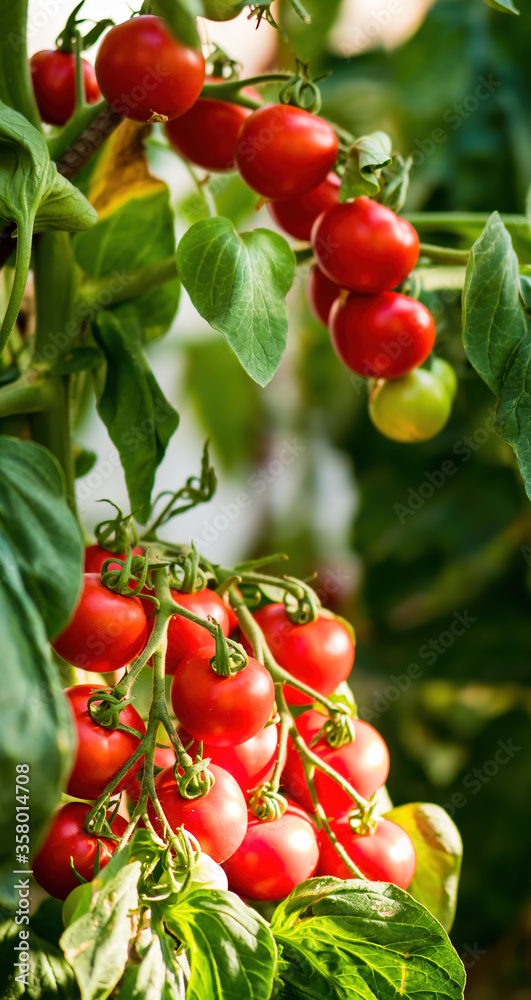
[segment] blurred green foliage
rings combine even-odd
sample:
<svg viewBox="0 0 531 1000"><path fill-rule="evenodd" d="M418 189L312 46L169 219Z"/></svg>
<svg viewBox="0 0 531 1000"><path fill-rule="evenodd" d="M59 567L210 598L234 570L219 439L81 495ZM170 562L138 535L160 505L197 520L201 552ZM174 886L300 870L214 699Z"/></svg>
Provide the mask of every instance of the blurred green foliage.
<svg viewBox="0 0 531 1000"><path fill-rule="evenodd" d="M306 446L289 473L290 488L265 493L265 509L254 551L288 551L293 574L309 577L317 565L324 601L353 620L359 635L354 685L361 713L381 731L391 750L390 794L395 802L435 801L452 812L464 839L463 877L453 940L469 971L468 1000L529 1000L531 993L531 911L529 857L531 746L530 648L531 512L513 455L492 430L493 396L466 362L461 343L460 293L451 287L423 298L438 319L438 352L456 366L461 382L451 422L437 438L422 445L398 445L380 436L367 417L366 387L337 362L326 332L310 317L301 280L291 298L292 320L288 354L277 377L264 393L249 386L221 342L189 348L189 383L199 417L231 475L244 475L275 454L277 439L295 437ZM531 174L531 7L523 3L520 17L504 16L478 0L439 0L415 35L399 48L342 59L328 51L324 40L340 5L307 0L315 25L307 30L287 16L290 42L280 53L283 60L295 49L318 72L334 70L322 83L325 113L357 136L382 128L392 135L397 150L415 159L407 208L411 211L523 212ZM221 378L232 405L222 412L213 406ZM339 461L343 472L341 497L331 471ZM342 529L337 505L355 515ZM412 680L407 667L415 662L423 671L420 680Z"/></svg>

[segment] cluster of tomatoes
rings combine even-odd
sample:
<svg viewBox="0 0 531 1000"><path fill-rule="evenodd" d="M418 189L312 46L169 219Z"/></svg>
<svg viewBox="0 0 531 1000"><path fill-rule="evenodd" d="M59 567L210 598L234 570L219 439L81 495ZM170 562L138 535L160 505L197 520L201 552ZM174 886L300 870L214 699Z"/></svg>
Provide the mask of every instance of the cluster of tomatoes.
<svg viewBox="0 0 531 1000"><path fill-rule="evenodd" d="M448 420L456 387L455 373L447 362L436 358L430 368L422 368L432 350L436 335L434 319L424 304L393 289L401 284L417 264L420 243L415 229L387 207L365 196L343 204L339 200L341 181L334 169L338 156L338 139L329 122L299 107L277 104L252 108L200 95L206 79L205 58L200 50L181 44L171 33L161 17L142 14L112 28L104 38L97 53L95 70L83 60L86 100L93 103L102 94L116 112L140 122L163 122L171 146L185 159L209 171L238 170L244 181L266 201L273 219L290 237L311 243L316 262L308 277L308 298L317 318L329 328L334 349L346 366L356 374L372 380L369 408L373 422L384 434L400 441L424 440L439 432ZM64 125L76 106L74 53L46 51L32 56L31 67L36 98L44 121ZM259 105L261 97L250 87L242 93ZM209 77L207 83L223 83L223 79ZM234 5L225 16L234 16Z"/></svg>
<svg viewBox="0 0 531 1000"><path fill-rule="evenodd" d="M197 798L187 797L178 781L184 772L168 739L155 750L155 791L168 824L175 833L184 826L216 869L221 865L218 881L247 899L275 901L286 897L296 885L317 873L344 878L353 877L323 830L319 831L302 761L290 739L282 775L282 806L276 815L255 814L254 805L274 773L279 744L279 727L275 709L275 686L267 668L254 657L244 637L240 640L249 653L247 664L228 675L216 672L216 638L201 623L176 614L170 618L167 639L166 673L172 677L170 696L178 734L192 761L203 760L213 780ZM81 880L91 881L95 870L107 863L128 823L117 813L109 820L113 838L86 828L91 805L111 786L113 796L126 790L131 808L140 800L143 753L128 766L146 732L144 721L128 699L110 728L94 709L104 707L113 690L83 683L65 690L77 733L77 752L65 792L74 799L59 807L45 841L34 860L33 871L40 886L58 898L65 899ZM90 672L105 673L122 668L144 649L150 633L153 604L142 597L122 595L105 587L98 571L113 554L96 545L87 548L84 589L71 621L53 647L68 662ZM259 608L253 617L278 665L318 694L328 696L347 679L354 661L354 643L348 630L339 620L321 614L302 626L291 621L284 604L272 603ZM415 848L407 833L389 820L367 816L360 826L360 811L346 790L319 769L315 770L315 790L336 838L366 878L408 886L416 868ZM323 729L328 717L314 708L310 695L286 683L283 690L288 703L299 708L296 730L317 756L346 781L362 799L370 800L385 784L390 760L384 741L369 724L353 718L353 738L335 748L328 743ZM172 600L202 620L217 624L226 638L238 632L238 621L226 598L205 586L192 594L171 589ZM155 832L164 837L164 825L151 800L146 813ZM119 783L109 785L121 773Z"/></svg>

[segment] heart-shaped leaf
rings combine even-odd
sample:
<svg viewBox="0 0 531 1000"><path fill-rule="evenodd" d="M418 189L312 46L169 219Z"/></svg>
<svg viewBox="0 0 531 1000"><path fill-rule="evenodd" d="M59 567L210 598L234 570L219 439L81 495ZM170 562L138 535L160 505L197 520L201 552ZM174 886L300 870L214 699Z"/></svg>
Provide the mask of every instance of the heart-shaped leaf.
<svg viewBox="0 0 531 1000"><path fill-rule="evenodd" d="M360 195L375 195L380 189L379 172L392 162L392 142L389 136L382 131L377 131L367 136L360 137L349 149L339 197L340 202L345 202Z"/></svg>

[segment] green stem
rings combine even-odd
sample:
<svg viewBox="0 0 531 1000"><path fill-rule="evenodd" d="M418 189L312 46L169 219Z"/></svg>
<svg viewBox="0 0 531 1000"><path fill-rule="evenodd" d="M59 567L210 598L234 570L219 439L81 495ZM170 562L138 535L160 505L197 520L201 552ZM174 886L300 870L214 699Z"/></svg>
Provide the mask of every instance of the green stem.
<svg viewBox="0 0 531 1000"><path fill-rule="evenodd" d="M442 266L434 267L418 268L413 274L412 280L418 281L424 290L429 291L435 291L448 289L455 290L462 290L465 282L466 272L462 266Z"/></svg>
<svg viewBox="0 0 531 1000"><path fill-rule="evenodd" d="M277 691L276 701L280 712L279 739L276 759L273 773L269 782L269 786L272 791L278 792L282 773L286 762L287 752L287 744L291 725L293 720L285 702L284 696L281 686Z"/></svg>
<svg viewBox="0 0 531 1000"><path fill-rule="evenodd" d="M201 97L225 101L254 109L261 107L261 102L240 92L244 88L251 87L266 83L277 82L286 82L293 78L293 74L285 73L274 73L270 74L260 75L244 79L232 80L221 83L211 83L205 84L201 92Z"/></svg>
<svg viewBox="0 0 531 1000"><path fill-rule="evenodd" d="M437 262L452 265L467 265L470 257L470 251L447 248L429 244L420 243L420 257L426 257Z"/></svg>
<svg viewBox="0 0 531 1000"><path fill-rule="evenodd" d="M458 232L467 231L470 227L482 229L486 225L491 213L430 212L424 213L408 213L403 216L418 230L428 230ZM529 229L529 221L525 215L511 214L503 214L500 218L508 228L515 227Z"/></svg>
<svg viewBox="0 0 531 1000"><path fill-rule="evenodd" d="M76 98L75 109L78 110L84 108L86 101L84 76L83 71L83 65L81 55L82 48L81 47L82 39L79 31L75 31L75 88Z"/></svg>
<svg viewBox="0 0 531 1000"><path fill-rule="evenodd" d="M41 130L42 126L35 99L30 75L27 48L27 18L28 0L3 0L0 4L0 37L1 41L0 76L0 99L20 113L36 128Z"/></svg>
<svg viewBox="0 0 531 1000"><path fill-rule="evenodd" d="M0 359L8 342L12 330L16 323L21 306L28 276L31 257L32 243L32 224L18 225L18 233L14 279L8 304L0 330Z"/></svg>
<svg viewBox="0 0 531 1000"><path fill-rule="evenodd" d="M306 24L310 24L312 19L308 12L300 2L300 0L289 0L291 5L301 20Z"/></svg>
<svg viewBox="0 0 531 1000"><path fill-rule="evenodd" d="M53 401L53 387L50 380L39 376L34 372L29 372L17 380L7 384L0 389L0 417L4 417L19 414L35 413L46 409Z"/></svg>
<svg viewBox="0 0 531 1000"><path fill-rule="evenodd" d="M149 290L174 279L178 277L177 265L174 256L161 262L147 266L124 276L122 286L115 290L116 278L108 275L101 278L86 281L81 288L80 303L93 308L97 308L103 294L106 308L132 299Z"/></svg>

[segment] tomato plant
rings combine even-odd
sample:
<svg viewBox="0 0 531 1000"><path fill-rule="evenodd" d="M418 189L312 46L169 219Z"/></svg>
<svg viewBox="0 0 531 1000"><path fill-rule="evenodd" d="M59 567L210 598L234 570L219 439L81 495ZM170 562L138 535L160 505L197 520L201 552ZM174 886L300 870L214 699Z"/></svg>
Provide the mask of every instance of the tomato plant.
<svg viewBox="0 0 531 1000"><path fill-rule="evenodd" d="M356 39L371 49L353 60L349 6L292 0L277 4L222 0L150 0L121 23L87 20L82 1L69 14L52 50L39 49L26 0L14 0L0 8L0 485L0 624L7 664L0 733L3 774L0 869L7 995L163 996L177 1000L268 1000L272 997L414 996L420 982L427 995L463 1000L464 967L448 936L455 915L462 846L450 814L457 811L475 849L464 884L465 914L480 912L486 940L495 941L492 920L511 920L498 899L471 906L470 885L509 882L505 856L481 864L496 841L523 867L518 831L526 827L520 795L509 807L498 771L515 774L526 754L516 719L525 706L526 579L504 586L518 559L527 564L529 528L510 447L531 495L528 360L531 341L529 219L518 210L528 166L515 93L507 73L511 52L483 49L492 26L517 10L511 0L435 4L405 46ZM178 477L199 424L209 436L196 474ZM123 494L129 506L96 526L96 502ZM457 77L441 54L449 38L464 49ZM480 807L493 837L472 840L470 816ZM259 55L244 40L248 20L258 29ZM508 706L513 713L511 737L495 728ZM499 618L512 638L499 652L495 629ZM500 696L491 660L509 670ZM393 805L390 796L430 798L440 800ZM455 940L462 950L465 921L459 914ZM481 643L481 670L468 671ZM502 172L493 151L502 144L505 155ZM479 148L489 168L471 162ZM500 815L512 821L498 838Z"/></svg>

